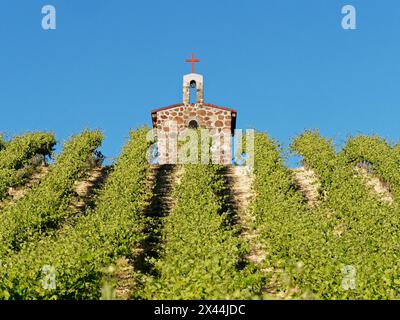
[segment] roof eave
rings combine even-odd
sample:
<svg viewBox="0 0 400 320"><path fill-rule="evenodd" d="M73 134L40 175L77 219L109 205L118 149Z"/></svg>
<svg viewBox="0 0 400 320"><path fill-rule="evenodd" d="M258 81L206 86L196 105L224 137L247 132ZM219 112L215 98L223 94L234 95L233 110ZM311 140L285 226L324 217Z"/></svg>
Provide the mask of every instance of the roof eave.
<svg viewBox="0 0 400 320"><path fill-rule="evenodd" d="M151 110L151 114L153 114L162 111L182 106L186 106L182 103L177 103L179 104L175 104L159 108ZM204 103L201 105L219 109L232 112L232 113L236 113L238 112L234 109L228 108L229 107L220 106L208 103Z"/></svg>

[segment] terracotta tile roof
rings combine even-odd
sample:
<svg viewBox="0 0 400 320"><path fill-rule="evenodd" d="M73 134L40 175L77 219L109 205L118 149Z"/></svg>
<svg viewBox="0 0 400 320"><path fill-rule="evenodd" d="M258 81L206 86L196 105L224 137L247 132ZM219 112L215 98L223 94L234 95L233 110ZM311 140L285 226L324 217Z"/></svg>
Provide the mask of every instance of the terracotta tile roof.
<svg viewBox="0 0 400 320"><path fill-rule="evenodd" d="M157 113L157 112L169 109L181 106L183 106L183 103L177 103L179 104L175 104L163 107L156 109L151 110L152 115L153 113Z"/></svg>
<svg viewBox="0 0 400 320"><path fill-rule="evenodd" d="M183 103L177 103L179 104L175 104L167 106L152 110L151 111L152 114L161 111L170 109L181 106L185 106L184 105ZM237 113L237 111L233 109L226 107L216 105L208 103L204 103L201 105L223 110L230 111L233 113Z"/></svg>

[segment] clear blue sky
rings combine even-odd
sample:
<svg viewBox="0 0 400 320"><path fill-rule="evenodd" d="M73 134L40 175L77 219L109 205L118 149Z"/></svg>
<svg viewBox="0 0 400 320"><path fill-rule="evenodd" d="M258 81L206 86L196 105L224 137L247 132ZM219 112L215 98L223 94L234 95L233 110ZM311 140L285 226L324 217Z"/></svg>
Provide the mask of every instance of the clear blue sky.
<svg viewBox="0 0 400 320"><path fill-rule="evenodd" d="M149 111L154 108L180 102L182 98L182 75L190 72L190 65L183 62L193 51L201 60L196 70L205 76L205 101L238 109L238 128L255 128L266 131L286 147L294 136L306 129L317 128L340 144L350 133L376 133L396 143L400 136L400 2L396 0L301 0L234 1L222 0L183 1L83 0L2 0L0 4L0 37L1 41L0 70L0 131L11 136L29 130L49 130L55 132L60 142L85 128L101 128L107 136L101 151L108 157L117 156L131 128L151 123ZM53 4L57 10L57 30L45 32L41 27L41 7L46 4ZM342 30L341 25L341 7L346 4L353 4L357 10L357 30Z"/></svg>

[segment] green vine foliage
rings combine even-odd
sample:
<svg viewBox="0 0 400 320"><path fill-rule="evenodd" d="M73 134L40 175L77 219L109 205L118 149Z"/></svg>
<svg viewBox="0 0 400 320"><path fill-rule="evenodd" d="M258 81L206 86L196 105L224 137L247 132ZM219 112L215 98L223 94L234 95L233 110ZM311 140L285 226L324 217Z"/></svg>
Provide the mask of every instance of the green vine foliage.
<svg viewBox="0 0 400 320"><path fill-rule="evenodd" d="M7 143L4 139L3 135L1 133L0 136L0 151L5 148Z"/></svg>
<svg viewBox="0 0 400 320"><path fill-rule="evenodd" d="M228 214L224 204L226 200L223 195L226 187L218 165L186 165L181 182L174 191L174 196L176 204L171 214L164 219L163 242L160 259L154 261L155 272L160 277L150 278L140 296L146 299L239 299L253 297L260 289L261 277L246 268L240 271L238 267L242 263L245 247L228 221Z"/></svg>
<svg viewBox="0 0 400 320"><path fill-rule="evenodd" d="M21 181L21 177L18 176L18 171L14 169L0 169L0 200L4 199L7 195L8 188L16 185Z"/></svg>
<svg viewBox="0 0 400 320"><path fill-rule="evenodd" d="M100 131L85 131L81 134L74 137L69 141L65 143L63 152L60 156L56 157L56 161L39 185L31 190L17 204L3 210L0 214L2 218L2 222L0 225L0 258L12 251L19 250L21 245L27 240L43 232L49 228L55 228L62 219L70 212L69 203L73 194L74 182L80 178L88 170L88 160L101 143L103 136Z"/></svg>
<svg viewBox="0 0 400 320"><path fill-rule="evenodd" d="M318 174L320 182L323 188L324 189L332 183L332 175L337 165L336 153L331 140L322 138L318 131L306 131L292 142L291 148L294 152L303 156L306 160L304 163L305 166L312 166L312 168L318 168Z"/></svg>
<svg viewBox="0 0 400 320"><path fill-rule="evenodd" d="M144 275L135 270L134 274L138 287L133 297L145 299L242 299L267 298L263 289L287 294L295 298L347 299L400 299L400 210L398 205L399 165L399 146L392 147L380 138L362 136L350 139L342 151L337 154L331 140L323 138L317 131L306 131L295 139L291 145L292 151L302 156L305 166L313 169L321 183L320 192L321 196L318 207L310 207L294 183L291 170L285 167L279 146L264 133L256 132L253 187L255 196L250 206L253 224L265 255L264 262L255 266L247 263L244 258L249 249L232 220L232 216L227 201L227 186L223 176L223 166L185 164L183 175L173 192L174 206L171 214L162 218L162 240L157 257L150 259L153 273ZM72 212L70 206L74 184L88 168L91 157L103 138L99 131L86 131L70 140L44 179L21 200L0 212L0 299L100 299L106 269L122 256L129 256L134 259L148 236L149 217L145 214L151 198L148 182L150 172L146 157L150 142L146 141L147 129L139 129L133 132L104 185L96 197L96 207L66 220ZM370 163L375 173L389 184L396 197L395 204L386 204L378 199L354 170L354 165L360 162ZM19 170L40 148L24 157L20 155L5 156L7 150L17 153L25 147L10 149L11 140L0 152L4 162L0 170L0 180L14 179L15 170ZM47 265L55 270L55 286L50 288L43 285ZM349 266L355 281L351 288L345 286ZM268 278L260 275L268 269ZM44 151L52 149L50 142Z"/></svg>
<svg viewBox="0 0 400 320"><path fill-rule="evenodd" d="M330 281L331 267L329 261L331 259L326 244L326 219L322 221L323 212L317 211L313 212L310 208L306 206L304 197L297 191L290 172L284 165L278 145L264 133L256 132L255 139L254 179L253 188L256 195L251 205L251 211L254 216L254 228L258 231L265 255L264 263L260 265L262 269L272 269L271 283L275 283L270 290L280 293L287 293L292 289L301 289L300 295L308 294L310 290L313 294L306 297L318 297L320 289L324 286L326 281Z"/></svg>
<svg viewBox="0 0 400 320"><path fill-rule="evenodd" d="M149 189L146 184L149 168L146 157L146 151L150 145L146 140L147 129L139 129L131 133L131 139L124 148L97 199L98 207L90 210L85 215L79 216L72 226L66 225L50 236L43 237L38 241L31 241L18 252L6 258L0 270L0 298L5 299L99 299L101 295L102 280L104 275L104 268L113 263L119 256L132 254L132 249L137 249L144 238L144 230L146 223L144 209L148 204L150 196ZM55 273L55 288L43 288L42 281L44 276L42 268L47 265L53 266Z"/></svg>
<svg viewBox="0 0 400 320"><path fill-rule="evenodd" d="M313 168L321 180L327 196L325 202L320 210L326 209L326 217L320 216L322 224L316 225L316 230L323 226L325 242L323 249L317 248L321 252L326 252L323 256L318 255L318 259L322 258L325 266L325 271L319 267L314 270L315 281L310 283L310 288L323 298L336 299L388 299L399 298L400 271L399 258L400 215L397 206L393 207L379 201L370 193L361 178L354 173L353 166L348 164L345 158L335 154L331 141L324 139L316 132L308 131L296 138L292 146L294 150L303 156L305 164ZM344 274L342 269L349 266L354 270L355 284L354 288L346 289L343 285ZM310 236L309 241L310 245L318 240ZM316 261L312 260L304 260L304 264L312 264Z"/></svg>
<svg viewBox="0 0 400 320"><path fill-rule="evenodd" d="M348 140L346 145L340 154L348 163L353 165L362 164L370 165L374 173L387 183L389 184L389 188L395 195L396 199L400 199L400 153L396 148L392 148L385 140L377 136L357 136Z"/></svg>
<svg viewBox="0 0 400 320"><path fill-rule="evenodd" d="M47 156L52 154L53 148L56 143L54 135L47 133L28 133L24 135L16 137L6 144L0 137L0 200L6 196L7 189L20 183L23 181L23 172L19 171L25 166L27 166L34 156L38 155Z"/></svg>
<svg viewBox="0 0 400 320"><path fill-rule="evenodd" d="M56 142L53 134L47 133L42 133L28 133L21 136L14 137L8 144L7 142L6 148L0 151L0 168L13 169L19 169L36 155L50 155Z"/></svg>

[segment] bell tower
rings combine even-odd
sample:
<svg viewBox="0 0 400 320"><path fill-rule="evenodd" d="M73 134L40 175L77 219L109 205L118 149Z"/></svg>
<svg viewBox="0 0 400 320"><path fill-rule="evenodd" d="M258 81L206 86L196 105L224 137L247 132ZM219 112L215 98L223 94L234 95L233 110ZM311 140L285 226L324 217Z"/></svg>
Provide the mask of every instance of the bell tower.
<svg viewBox="0 0 400 320"><path fill-rule="evenodd" d="M194 67L196 62L200 62L200 60L194 57L193 53L191 58L184 61L192 63L192 73L183 76L183 105L189 105L191 98L193 99L194 97L190 97L192 89L194 89L196 97L195 102L197 104L203 104L204 100L203 81L203 76L195 73L195 69Z"/></svg>
<svg viewBox="0 0 400 320"><path fill-rule="evenodd" d="M236 127L237 111L233 109L204 102L203 81L203 75L195 73L195 62L201 61L193 56L189 59L185 59L192 64L191 73L187 74L183 76L183 101L175 104L155 109L151 111L152 124L156 131L158 156L157 160L159 164L166 164L187 163L178 152L178 137L183 136L188 137L189 132L186 129L202 129L202 138L206 132L211 140L210 156L213 163L224 164L232 164L232 138Z"/></svg>
<svg viewBox="0 0 400 320"><path fill-rule="evenodd" d="M183 104L186 105L190 104L190 99L194 97L190 97L191 91L191 89L195 89L196 96L196 100L195 100L197 104L203 104L204 100L203 83L203 76L199 74L193 73L185 75L184 74L183 81Z"/></svg>

